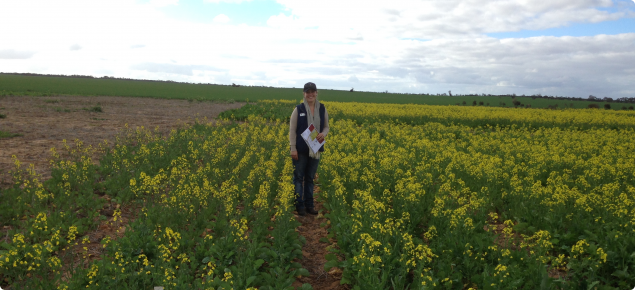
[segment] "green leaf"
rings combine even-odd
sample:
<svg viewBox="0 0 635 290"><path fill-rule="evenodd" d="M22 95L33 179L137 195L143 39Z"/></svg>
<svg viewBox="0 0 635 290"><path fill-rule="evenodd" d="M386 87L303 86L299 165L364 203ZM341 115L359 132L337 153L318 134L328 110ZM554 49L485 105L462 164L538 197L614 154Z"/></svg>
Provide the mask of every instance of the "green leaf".
<svg viewBox="0 0 635 290"><path fill-rule="evenodd" d="M342 277L340 283L340 285L347 284L351 284L351 281L345 277Z"/></svg>
<svg viewBox="0 0 635 290"><path fill-rule="evenodd" d="M597 245L595 245L595 243L590 243L589 248L588 246L589 251L593 253L594 251L595 253L597 249Z"/></svg>
<svg viewBox="0 0 635 290"><path fill-rule="evenodd" d="M612 274L610 275L615 276L619 278L627 278L629 277L628 270L628 266L627 266L622 270L617 270Z"/></svg>
<svg viewBox="0 0 635 290"><path fill-rule="evenodd" d="M302 256L302 251L298 249L297 249L292 252L292 253L297 256L300 257L298 256Z"/></svg>
<svg viewBox="0 0 635 290"><path fill-rule="evenodd" d="M325 243L329 243L329 240L325 237L323 237L319 239L320 242Z"/></svg>
<svg viewBox="0 0 635 290"><path fill-rule="evenodd" d="M530 225L527 223L519 223L513 227L513 229L514 231L524 233L527 228Z"/></svg>
<svg viewBox="0 0 635 290"><path fill-rule="evenodd" d="M592 283L587 287L587 290L589 290L593 289L594 286L600 283L600 281L596 281Z"/></svg>
<svg viewBox="0 0 635 290"><path fill-rule="evenodd" d="M333 261L328 261L324 266L325 271L329 271L331 268L339 266L339 262L336 260L331 260Z"/></svg>
<svg viewBox="0 0 635 290"><path fill-rule="evenodd" d="M592 232L588 230L584 230L585 234L587 234L590 240L598 240L598 236Z"/></svg>
<svg viewBox="0 0 635 290"><path fill-rule="evenodd" d="M337 260L337 256L333 253L328 253L330 254L325 255L325 259L328 261Z"/></svg>
<svg viewBox="0 0 635 290"><path fill-rule="evenodd" d="M7 243L6 242L2 242L1 244L0 242L0 247L1 247L7 250L11 250L11 246Z"/></svg>
<svg viewBox="0 0 635 290"><path fill-rule="evenodd" d="M246 281L246 286L248 286L258 277L254 276L249 277Z"/></svg>
<svg viewBox="0 0 635 290"><path fill-rule="evenodd" d="M304 277L310 276L310 272L306 269L305 268L301 268L296 271L296 275L297 275L306 276Z"/></svg>
<svg viewBox="0 0 635 290"><path fill-rule="evenodd" d="M254 262L254 268L257 269L264 263L264 260L263 259L259 259L255 261Z"/></svg>
<svg viewBox="0 0 635 290"><path fill-rule="evenodd" d="M301 286L300 290L313 290L313 286L312 288L311 284L305 283Z"/></svg>
<svg viewBox="0 0 635 290"><path fill-rule="evenodd" d="M274 258L278 258L278 253L275 251L271 250L269 253L270 253L270 256Z"/></svg>

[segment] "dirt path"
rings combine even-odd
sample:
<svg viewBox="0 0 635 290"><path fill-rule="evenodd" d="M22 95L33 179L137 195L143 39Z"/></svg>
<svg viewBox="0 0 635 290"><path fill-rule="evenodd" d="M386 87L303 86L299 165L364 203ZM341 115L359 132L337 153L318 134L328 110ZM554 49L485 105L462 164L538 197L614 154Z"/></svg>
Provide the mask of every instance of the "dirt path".
<svg viewBox="0 0 635 290"><path fill-rule="evenodd" d="M88 145L96 146L104 140L113 141L118 131L124 128L126 123L130 128L143 127L153 129L158 126L163 135L185 123L193 123L196 117L202 119L206 117L211 120L225 110L242 107L243 103L220 103L144 98L116 97L93 97L71 96L43 97L14 96L10 97L0 97L0 113L7 117L0 119L0 131L20 134L23 136L8 138L0 138L0 188L8 186L11 180L9 172L14 166L10 156L15 155L23 164L23 168L33 163L36 171L46 179L51 175L48 162L50 147L61 148L63 139L72 144L74 140L78 139ZM94 112L89 109L99 106L103 112Z"/></svg>
<svg viewBox="0 0 635 290"><path fill-rule="evenodd" d="M325 247L337 243L332 239L328 239L329 243L320 242L320 239L327 239L328 232L326 228L319 225L322 223L326 223L327 219L321 216L327 210L323 208L321 203L316 201L315 204L315 209L322 212L317 216L312 215L300 216L296 215L296 219L303 224L297 228L298 233L306 238L306 243L302 248L303 259L298 261L303 267L309 271L310 276L297 278L293 285L299 288L305 283L310 283L315 290L341 290L350 289L345 285L340 285L341 275L341 270L334 268L327 272L323 270L326 263L325 255L329 252ZM314 194L316 200L319 200L320 189L316 186Z"/></svg>

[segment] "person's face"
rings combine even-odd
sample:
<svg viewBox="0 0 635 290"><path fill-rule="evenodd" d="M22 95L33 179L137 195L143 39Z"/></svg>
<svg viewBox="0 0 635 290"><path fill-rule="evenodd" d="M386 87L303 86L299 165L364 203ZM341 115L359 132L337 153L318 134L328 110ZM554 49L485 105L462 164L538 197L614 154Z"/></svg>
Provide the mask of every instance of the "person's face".
<svg viewBox="0 0 635 290"><path fill-rule="evenodd" d="M317 96L317 91L313 90L308 90L310 91L304 92L304 98L308 101L310 102L314 101Z"/></svg>

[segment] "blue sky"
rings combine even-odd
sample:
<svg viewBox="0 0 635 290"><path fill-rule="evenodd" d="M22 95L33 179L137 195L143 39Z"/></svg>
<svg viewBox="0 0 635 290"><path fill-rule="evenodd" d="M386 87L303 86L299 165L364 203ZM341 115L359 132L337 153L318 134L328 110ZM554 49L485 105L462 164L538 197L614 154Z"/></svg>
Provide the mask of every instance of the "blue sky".
<svg viewBox="0 0 635 290"><path fill-rule="evenodd" d="M353 0L149 0L22 0L0 2L0 71L54 74L79 74L208 83L299 87L310 80L322 88L367 91L384 91L408 93L443 93L450 90L455 94L535 94L580 97L590 96L635 97L635 0L452 0L436 1L414 0L371 1Z"/></svg>
<svg viewBox="0 0 635 290"><path fill-rule="evenodd" d="M273 0L259 0L247 1L239 3L215 2L208 2L197 0L182 0L176 5L162 8L161 10L168 16L179 20L206 23L211 23L217 15L223 14L229 17L231 24L246 24L252 26L265 26L269 17L285 12L285 7Z"/></svg>
<svg viewBox="0 0 635 290"><path fill-rule="evenodd" d="M573 36L577 37L584 36L593 36L601 34L615 35L616 34L631 33L635 32L635 18L622 18L622 19L611 21L605 21L597 23L576 23L562 27L557 27L540 30L527 30L503 32L491 33L487 33L487 35L496 38L522 38L542 36L554 36L558 37L567 36Z"/></svg>

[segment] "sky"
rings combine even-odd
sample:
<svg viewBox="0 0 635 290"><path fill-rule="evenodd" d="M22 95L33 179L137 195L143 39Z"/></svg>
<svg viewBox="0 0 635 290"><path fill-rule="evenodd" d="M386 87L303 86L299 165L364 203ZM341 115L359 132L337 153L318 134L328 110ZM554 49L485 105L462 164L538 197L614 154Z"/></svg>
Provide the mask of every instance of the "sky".
<svg viewBox="0 0 635 290"><path fill-rule="evenodd" d="M586 98L590 95L617 98L635 96L635 0L395 0L387 1L365 0L95 0L0 0L0 72L55 74L73 74L202 83L231 84L300 88L308 81L316 82L318 89L330 89L404 93L503 94L564 96Z"/></svg>

